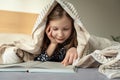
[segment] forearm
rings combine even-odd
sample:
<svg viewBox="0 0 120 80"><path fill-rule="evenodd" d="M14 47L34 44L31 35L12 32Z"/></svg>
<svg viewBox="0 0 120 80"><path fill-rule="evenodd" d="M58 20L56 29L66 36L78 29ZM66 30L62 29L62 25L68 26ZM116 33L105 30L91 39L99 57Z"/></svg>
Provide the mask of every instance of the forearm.
<svg viewBox="0 0 120 80"><path fill-rule="evenodd" d="M51 43L48 47L46 51L48 56L51 56L53 53L57 45L58 44Z"/></svg>

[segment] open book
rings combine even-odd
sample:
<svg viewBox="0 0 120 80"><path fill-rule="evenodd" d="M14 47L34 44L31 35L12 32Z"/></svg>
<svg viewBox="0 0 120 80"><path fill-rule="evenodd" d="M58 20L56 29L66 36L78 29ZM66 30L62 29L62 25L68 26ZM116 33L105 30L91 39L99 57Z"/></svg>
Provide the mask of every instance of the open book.
<svg viewBox="0 0 120 80"><path fill-rule="evenodd" d="M1 71L6 72L53 72L68 73L75 73L77 70L77 68L71 65L65 66L63 65L59 62L47 62L33 61L29 61L27 62L20 63L14 64L0 64L0 72L3 72Z"/></svg>

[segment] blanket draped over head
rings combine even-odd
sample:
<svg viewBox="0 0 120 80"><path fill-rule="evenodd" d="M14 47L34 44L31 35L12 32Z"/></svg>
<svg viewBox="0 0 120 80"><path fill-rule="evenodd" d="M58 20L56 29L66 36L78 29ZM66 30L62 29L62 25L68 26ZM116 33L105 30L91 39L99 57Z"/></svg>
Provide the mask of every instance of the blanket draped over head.
<svg viewBox="0 0 120 80"><path fill-rule="evenodd" d="M40 53L41 49L42 42L44 35L44 30L46 25L47 17L54 7L58 4L60 4L65 11L73 18L74 22L74 26L77 33L77 38L78 44L77 49L78 57L76 61L74 63L73 61L73 66L82 67L86 68L89 67L99 67L99 71L104 74L108 76L109 78L120 77L120 69L119 71L120 65L120 60L119 62L120 56L120 44L116 42L111 41L105 38L102 38L94 36L89 34L83 25L77 12L72 4L68 2L60 0L50 0L52 1L48 4L41 10L40 14L37 19L32 32L32 40L31 38L28 42L27 40L22 41L17 41L13 44L7 44L1 45L0 50L0 63L3 64L17 63L23 61L33 60L34 56Z"/></svg>

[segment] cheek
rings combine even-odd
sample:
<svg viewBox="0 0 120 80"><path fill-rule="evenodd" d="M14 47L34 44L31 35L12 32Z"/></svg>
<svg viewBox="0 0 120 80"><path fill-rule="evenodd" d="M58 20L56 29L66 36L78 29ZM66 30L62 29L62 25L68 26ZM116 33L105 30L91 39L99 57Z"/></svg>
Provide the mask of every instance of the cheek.
<svg viewBox="0 0 120 80"><path fill-rule="evenodd" d="M55 37L56 36L56 32L54 31L52 31L52 36Z"/></svg>
<svg viewBox="0 0 120 80"><path fill-rule="evenodd" d="M66 33L68 37L71 35L71 31L70 31Z"/></svg>
<svg viewBox="0 0 120 80"><path fill-rule="evenodd" d="M65 36L67 36L67 38L69 38L71 34L69 33Z"/></svg>

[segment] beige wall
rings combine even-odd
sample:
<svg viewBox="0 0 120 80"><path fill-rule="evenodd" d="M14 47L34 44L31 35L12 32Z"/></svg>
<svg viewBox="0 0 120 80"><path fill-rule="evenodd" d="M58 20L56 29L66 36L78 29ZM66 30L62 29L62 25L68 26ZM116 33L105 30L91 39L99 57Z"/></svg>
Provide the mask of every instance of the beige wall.
<svg viewBox="0 0 120 80"><path fill-rule="evenodd" d="M81 17L81 21L83 22L84 26L86 26L87 29L90 33L98 36L110 38L110 35L114 35L115 36L120 35L120 0L66 0L70 2L75 6L79 13ZM51 0L1 0L0 3L0 10L19 11L17 12L27 12L32 13L39 14L41 9ZM27 17L25 17L26 19L24 20L21 18L18 19L23 20L23 22L27 22L26 18L30 19L30 18ZM29 24L31 27L34 23L32 24ZM35 17L34 20L31 16L31 18L32 19L33 19L33 22L34 22ZM2 27L4 26L0 26L0 28ZM16 17L15 20L17 20ZM12 25L10 24L9 24L10 26ZM19 26L17 25L16 25L17 27Z"/></svg>
<svg viewBox="0 0 120 80"><path fill-rule="evenodd" d="M81 17L81 21L85 24L83 25L86 26L87 30L92 34L103 37L106 37L111 39L110 35L119 36L120 36L120 0L73 0L75 1L71 0L66 0L72 2L73 4L77 9Z"/></svg>
<svg viewBox="0 0 120 80"><path fill-rule="evenodd" d="M39 14L26 13L20 12L6 11L0 10L0 33L20 33L31 34L33 26L35 22L38 15Z"/></svg>

